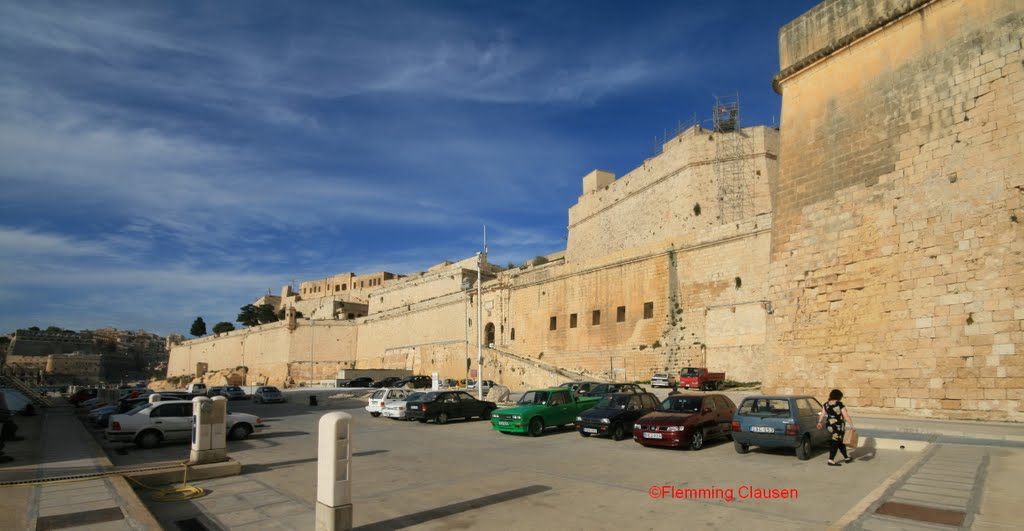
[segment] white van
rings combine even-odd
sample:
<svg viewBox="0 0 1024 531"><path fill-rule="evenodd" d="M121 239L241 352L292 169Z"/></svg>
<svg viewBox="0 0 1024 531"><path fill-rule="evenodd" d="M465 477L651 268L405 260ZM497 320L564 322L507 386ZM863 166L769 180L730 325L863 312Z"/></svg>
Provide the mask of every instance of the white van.
<svg viewBox="0 0 1024 531"><path fill-rule="evenodd" d="M207 386L203 383L192 383L187 386L186 391L187 393L192 394L205 395L207 392Z"/></svg>

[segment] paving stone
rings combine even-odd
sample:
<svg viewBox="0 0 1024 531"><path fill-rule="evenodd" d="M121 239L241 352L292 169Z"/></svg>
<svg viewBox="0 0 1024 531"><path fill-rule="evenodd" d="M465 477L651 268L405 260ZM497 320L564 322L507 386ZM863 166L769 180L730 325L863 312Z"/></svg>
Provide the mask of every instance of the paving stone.
<svg viewBox="0 0 1024 531"><path fill-rule="evenodd" d="M103 500L109 500L113 501L113 497L110 492L105 489L102 491L96 491L80 493L66 496L58 496L52 495L39 498L39 508L48 508L78 504Z"/></svg>
<svg viewBox="0 0 1024 531"><path fill-rule="evenodd" d="M250 524L256 524L265 520L265 516L258 512L250 509L218 514L216 517L220 524L229 529L234 529L241 525Z"/></svg>
<svg viewBox="0 0 1024 531"><path fill-rule="evenodd" d="M102 509L119 506L111 499L75 504L67 504L55 507L43 508L39 508L39 517L77 513L97 509Z"/></svg>
<svg viewBox="0 0 1024 531"><path fill-rule="evenodd" d="M940 495L929 493L925 493L907 490L903 487L893 493L893 496L906 499L917 500L923 502L940 503L949 506L956 506L966 508L970 497Z"/></svg>
<svg viewBox="0 0 1024 531"><path fill-rule="evenodd" d="M259 507L265 505L269 505L293 500L276 491L270 490L263 490L238 494L237 497L254 507Z"/></svg>
<svg viewBox="0 0 1024 531"><path fill-rule="evenodd" d="M958 489L952 489L947 487L943 487L907 482L902 486L900 490L905 490L913 492L939 495L965 499L970 498L971 494L970 490Z"/></svg>
<svg viewBox="0 0 1024 531"><path fill-rule="evenodd" d="M955 530L955 527L916 521L899 518L891 518L875 515L873 515L862 522L862 529L869 531L885 531L940 530Z"/></svg>
<svg viewBox="0 0 1024 531"><path fill-rule="evenodd" d="M260 512L272 518L276 518L284 516L311 514L315 514L315 508L292 501L268 505L265 505L259 508Z"/></svg>

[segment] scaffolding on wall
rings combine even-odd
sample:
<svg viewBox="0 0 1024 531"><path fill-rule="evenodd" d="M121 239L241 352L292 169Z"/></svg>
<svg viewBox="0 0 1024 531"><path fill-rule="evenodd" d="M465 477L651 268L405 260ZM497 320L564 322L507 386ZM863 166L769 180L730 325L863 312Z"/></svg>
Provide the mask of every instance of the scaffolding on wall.
<svg viewBox="0 0 1024 531"><path fill-rule="evenodd" d="M746 177L746 165L751 149L751 142L742 129L739 98L738 94L725 97L715 96L712 118L714 134L716 138L714 169L718 190L718 219L721 224L739 221L749 216L752 205Z"/></svg>

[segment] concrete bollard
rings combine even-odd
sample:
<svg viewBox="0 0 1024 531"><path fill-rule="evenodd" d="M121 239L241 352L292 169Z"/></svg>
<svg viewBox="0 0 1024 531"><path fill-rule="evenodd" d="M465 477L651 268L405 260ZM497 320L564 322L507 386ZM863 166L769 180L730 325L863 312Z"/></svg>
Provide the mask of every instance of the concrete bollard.
<svg viewBox="0 0 1024 531"><path fill-rule="evenodd" d="M193 404L192 441L189 464L195 464L221 462L227 460L226 445L226 411L227 401L225 397L217 396L212 399L205 397L197 397L192 400Z"/></svg>
<svg viewBox="0 0 1024 531"><path fill-rule="evenodd" d="M155 393L150 395L148 399L148 403L153 403L161 401L162 399L161 395L157 393Z"/></svg>
<svg viewBox="0 0 1024 531"><path fill-rule="evenodd" d="M353 515L353 507L351 503L351 415L341 412L331 412L321 417L318 428L318 454L317 499L315 518L315 530L320 531L346 531L352 529Z"/></svg>

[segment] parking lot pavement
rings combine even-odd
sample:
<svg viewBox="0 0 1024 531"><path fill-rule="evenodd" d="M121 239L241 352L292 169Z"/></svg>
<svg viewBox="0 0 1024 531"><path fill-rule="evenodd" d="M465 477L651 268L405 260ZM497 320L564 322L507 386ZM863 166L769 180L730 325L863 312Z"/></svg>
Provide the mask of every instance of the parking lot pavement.
<svg viewBox="0 0 1024 531"><path fill-rule="evenodd" d="M167 529L179 528L177 523L193 519L211 529L312 529L316 482L316 431L320 415L337 409L353 414L353 497L355 526L360 529L392 529L413 526L424 529L476 528L497 525L515 528L585 527L593 529L630 528L665 529L692 526L756 525L792 529L821 529L838 520L917 453L880 449L852 464L837 468L825 467L826 455L820 451L811 461L798 461L792 453L755 450L745 455L736 454L730 442L713 442L699 452L644 448L631 440L583 439L573 431L552 431L539 439L493 432L486 421L455 421L443 426L370 417L362 408L366 401L322 399L315 408L302 400L284 404L230 403L230 410L258 414L270 427L246 441L229 441L229 455L243 464L243 476L192 483L211 491L205 498L174 504L146 502L154 515ZM111 456L116 466L182 459L188 456L188 445L171 445L147 451L131 449ZM753 489L785 491L794 497L786 499L752 499Z"/></svg>

